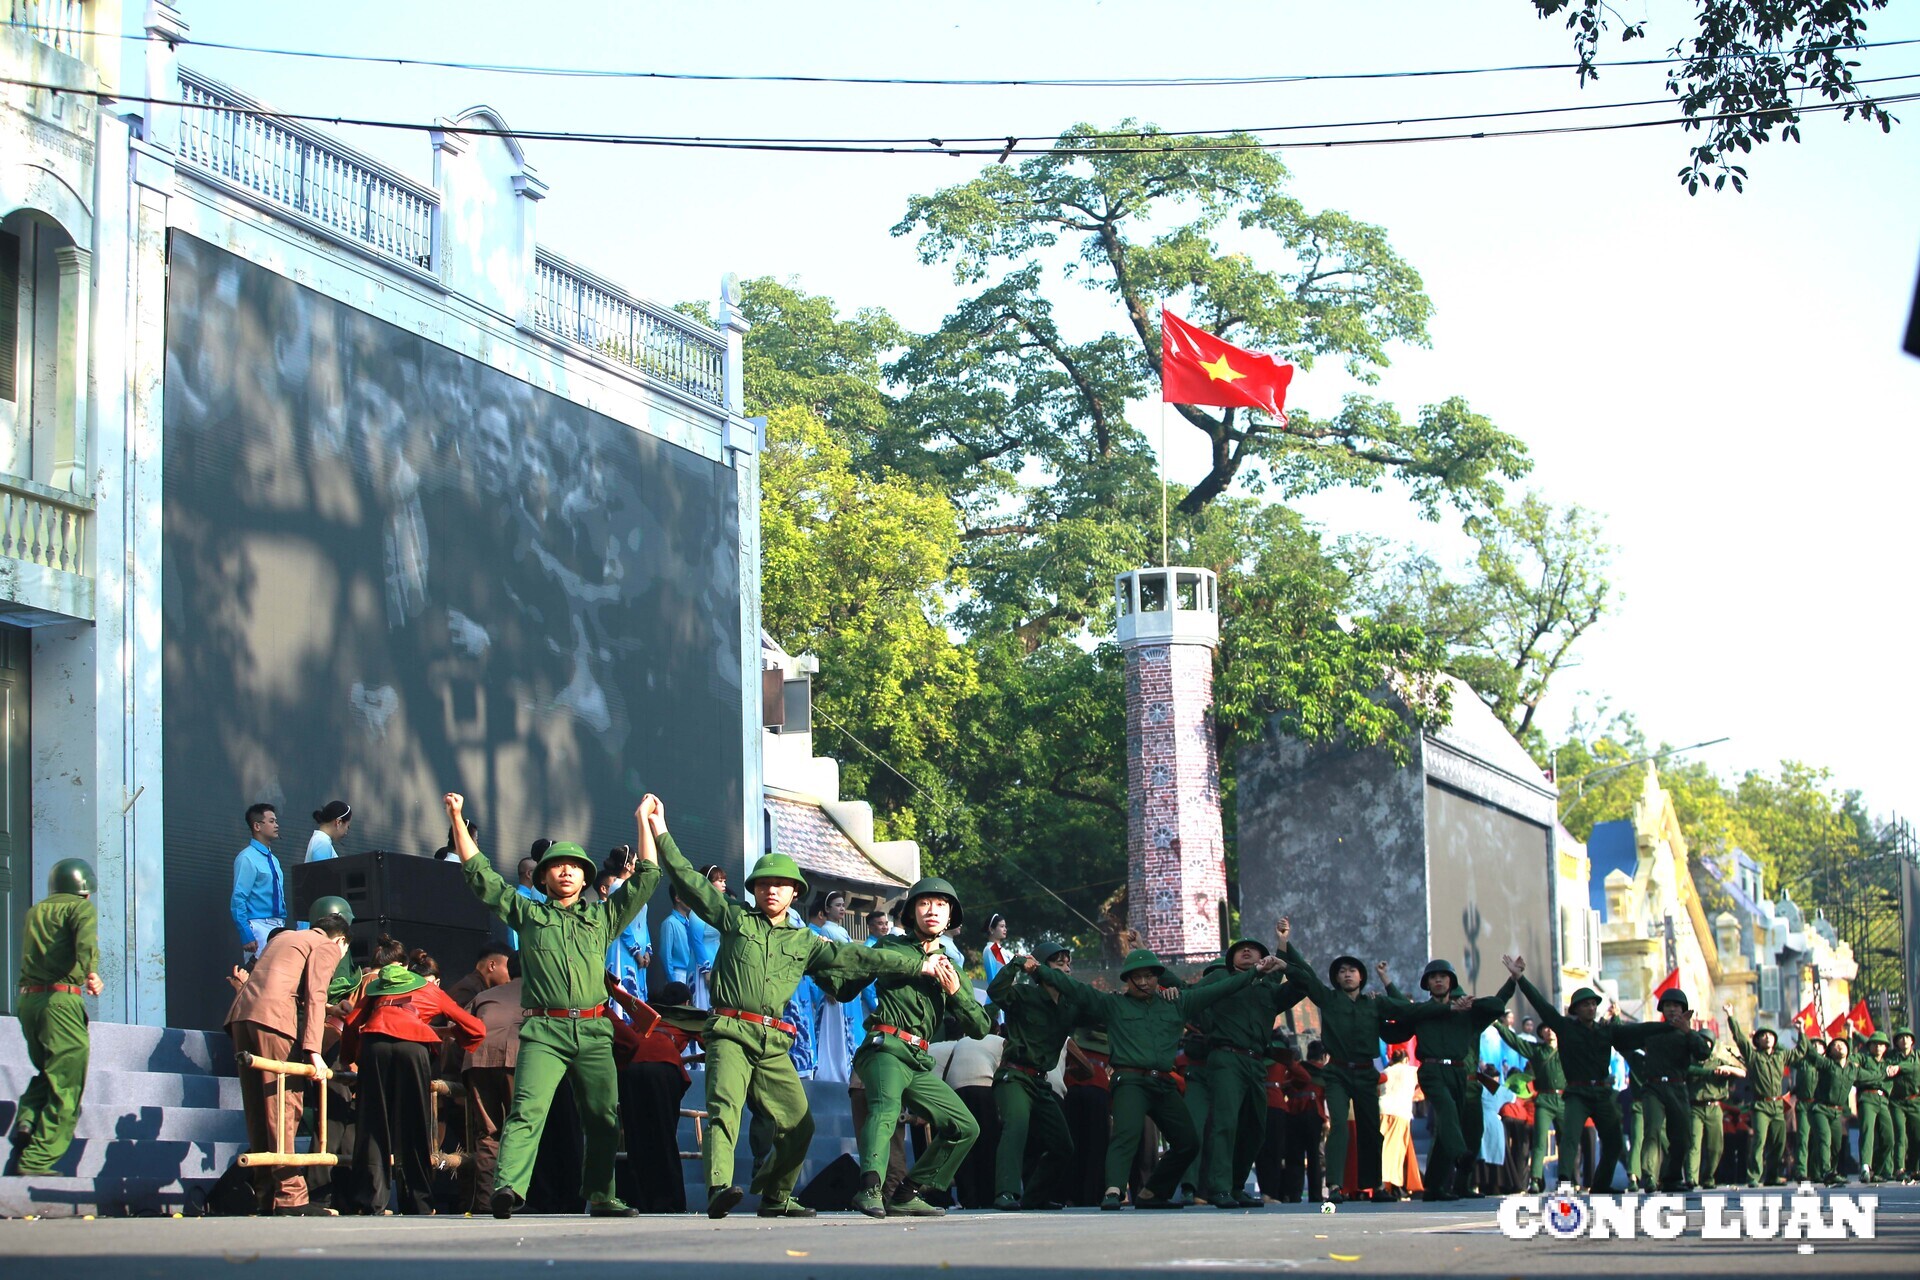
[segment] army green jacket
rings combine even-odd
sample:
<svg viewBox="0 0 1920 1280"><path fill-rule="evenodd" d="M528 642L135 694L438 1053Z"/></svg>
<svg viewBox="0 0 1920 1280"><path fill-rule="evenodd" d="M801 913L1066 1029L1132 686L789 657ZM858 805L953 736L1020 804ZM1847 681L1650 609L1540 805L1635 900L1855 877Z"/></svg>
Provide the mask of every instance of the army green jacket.
<svg viewBox="0 0 1920 1280"><path fill-rule="evenodd" d="M1711 1048L1707 1060L1690 1065L1686 1070L1690 1100L1696 1104L1724 1102L1730 1097L1732 1077L1721 1073L1719 1068L1725 1064L1724 1060L1716 1061Z"/></svg>
<svg viewBox="0 0 1920 1280"><path fill-rule="evenodd" d="M1282 975L1258 975L1251 984L1199 1014L1196 1026L1202 1031L1209 1047L1226 1047L1263 1055L1272 1039L1274 1022L1283 1013L1306 998L1305 987L1286 981ZM1232 976L1229 972L1221 971L1202 980L1195 988L1206 987Z"/></svg>
<svg viewBox="0 0 1920 1280"><path fill-rule="evenodd" d="M996 975L988 987L989 998L1004 1016L1005 1060L1043 1072L1053 1070L1076 1023L1074 1004L1065 996L1052 994L1043 984L1025 973L1021 965L1009 962Z"/></svg>
<svg viewBox="0 0 1920 1280"><path fill-rule="evenodd" d="M33 905L26 913L19 980L23 985L83 985L89 973L96 972L98 957L96 908L89 897L58 892Z"/></svg>
<svg viewBox="0 0 1920 1280"><path fill-rule="evenodd" d="M1258 974L1251 970L1199 986L1178 989L1176 998L1169 1000L1158 994L1144 1001L1121 992L1101 992L1043 964L1034 974L1042 983L1060 991L1073 1008L1070 1017L1075 1022L1106 1029L1112 1067L1162 1071L1173 1070L1187 1023L1192 1017L1250 986Z"/></svg>
<svg viewBox="0 0 1920 1280"><path fill-rule="evenodd" d="M485 855L476 855L461 864L470 888L497 915L518 933L523 982L521 1007L532 1009L590 1009L607 1003L605 976L608 947L645 908L660 879L659 867L643 860L632 877L602 902L578 900L568 908L524 897L502 879Z"/></svg>
<svg viewBox="0 0 1920 1280"><path fill-rule="evenodd" d="M1359 1062L1372 1063L1379 1051L1383 1023L1391 1019L1422 1023L1420 1034L1424 1037L1426 1024L1450 1011L1443 1005L1432 1002L1418 1004L1390 994L1349 996L1326 984L1290 942L1285 949L1288 980L1301 986L1321 1013L1322 1029L1321 1039L1331 1056L1332 1066L1340 1069Z"/></svg>
<svg viewBox="0 0 1920 1280"><path fill-rule="evenodd" d="M1600 1087L1612 1092L1610 1055L1616 1049L1626 1056L1630 1050L1646 1045L1670 1029L1659 1023L1624 1023L1617 1019L1597 1019L1590 1025L1563 1013L1522 974L1516 983L1539 1015L1541 1023L1554 1030L1559 1041L1563 1069L1569 1088ZM1648 1076L1670 1074L1660 1070L1650 1070Z"/></svg>
<svg viewBox="0 0 1920 1280"><path fill-rule="evenodd" d="M781 1019L803 976L812 975L834 999L844 1002L857 996L860 989L879 976L917 976L925 957L897 948L835 943L801 926L793 912L777 924L759 911L720 892L683 857L669 833L662 833L657 842L660 859L680 896L698 917L719 931L721 936L709 983L712 1005Z"/></svg>
<svg viewBox="0 0 1920 1280"><path fill-rule="evenodd" d="M1423 1024L1418 1034L1419 1054L1423 1064L1430 1059L1448 1059L1457 1063L1477 1065L1479 1040L1485 1029L1499 1020L1516 991L1516 980L1511 975L1493 996L1475 998L1469 1010L1453 1011L1449 1000L1435 1000L1429 995L1426 1001L1416 1001L1416 1005L1441 1005L1442 1014ZM1387 993L1397 998L1407 998L1395 985L1387 984Z"/></svg>
<svg viewBox="0 0 1920 1280"><path fill-rule="evenodd" d="M1532 1067L1536 1091L1545 1094L1558 1094L1566 1088L1566 1078L1558 1050L1536 1041L1525 1040L1503 1025L1495 1027L1503 1041L1523 1057ZM1421 1047L1425 1052L1426 1041L1423 1035Z"/></svg>
<svg viewBox="0 0 1920 1280"><path fill-rule="evenodd" d="M1889 1083L1889 1095L1895 1102L1920 1096L1920 1052L1910 1051L1906 1055L1895 1056L1891 1051L1885 1061L1886 1066L1897 1069ZM1920 1134L1909 1138L1910 1143L1920 1141Z"/></svg>
<svg viewBox="0 0 1920 1280"><path fill-rule="evenodd" d="M1866 1047L1865 1039L1856 1034L1851 1037L1854 1043L1854 1051L1849 1060L1856 1066L1855 1085L1857 1089L1876 1088L1886 1092L1890 1083L1886 1068L1889 1064L1887 1058L1875 1059L1871 1057Z"/></svg>
<svg viewBox="0 0 1920 1280"><path fill-rule="evenodd" d="M1844 1066L1831 1058L1824 1052L1808 1053L1803 1062L1810 1079L1813 1102L1818 1105L1846 1108L1858 1074L1859 1063L1850 1056Z"/></svg>
<svg viewBox="0 0 1920 1280"><path fill-rule="evenodd" d="M986 1010L974 997L971 986L963 979L958 991L950 995L943 990L937 980L918 971L928 955L917 942L907 935L892 935L863 950L882 951L910 956L914 969L912 976L886 975L875 982L876 1010L867 1017L867 1028L887 1025L929 1041L941 1039L946 1018L952 1014L964 1038L983 1038L991 1030ZM931 1069L931 1055L892 1035L872 1032L858 1052L884 1052L900 1058L919 1069Z"/></svg>
<svg viewBox="0 0 1920 1280"><path fill-rule="evenodd" d="M1712 1052L1712 1039L1702 1032L1673 1028L1662 1022L1629 1024L1649 1028L1650 1032L1639 1041L1645 1056L1648 1083L1689 1085L1691 1080L1690 1069L1693 1063L1705 1061Z"/></svg>
<svg viewBox="0 0 1920 1280"><path fill-rule="evenodd" d="M1776 1034L1775 1048L1763 1053L1756 1048L1744 1028L1736 1021L1730 1026L1735 1053L1747 1070L1749 1086L1756 1104L1777 1102L1784 1094L1785 1069L1790 1059L1778 1049L1778 1039Z"/></svg>

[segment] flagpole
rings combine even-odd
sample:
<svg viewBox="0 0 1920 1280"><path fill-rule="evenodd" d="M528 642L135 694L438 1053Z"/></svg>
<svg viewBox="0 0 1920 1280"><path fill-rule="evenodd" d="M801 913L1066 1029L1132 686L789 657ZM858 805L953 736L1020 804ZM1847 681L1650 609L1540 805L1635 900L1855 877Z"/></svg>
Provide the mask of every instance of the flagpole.
<svg viewBox="0 0 1920 1280"><path fill-rule="evenodd" d="M1170 567L1168 528L1167 432L1167 403L1165 395L1165 368L1163 355L1162 376L1162 397L1160 403L1160 441L1159 454L1162 495L1162 553L1163 569ZM1165 339L1165 310L1162 304L1163 351Z"/></svg>

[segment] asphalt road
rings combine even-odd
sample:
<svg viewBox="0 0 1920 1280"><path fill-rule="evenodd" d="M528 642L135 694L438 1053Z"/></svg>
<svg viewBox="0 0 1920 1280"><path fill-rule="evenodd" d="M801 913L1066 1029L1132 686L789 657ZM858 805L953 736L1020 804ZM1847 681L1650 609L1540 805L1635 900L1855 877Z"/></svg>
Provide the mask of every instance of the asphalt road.
<svg viewBox="0 0 1920 1280"><path fill-rule="evenodd" d="M1602 1277L1713 1276L1920 1276L1920 1187L1880 1188L1874 1240L1709 1240L1700 1238L1701 1202L1693 1199L1685 1233L1676 1239L1512 1241L1499 1231L1496 1200L1457 1206L1345 1206L1332 1216L1294 1205L1238 1213L1199 1208L1165 1214L1084 1210L1050 1214L955 1213L940 1221L871 1220L843 1213L803 1222L764 1222L749 1214L713 1224L700 1215L611 1221L531 1216L500 1223L489 1218L0 1220L0 1275L12 1280L107 1280L252 1275L291 1280L372 1280L365 1269L410 1280L631 1277L639 1264L650 1280L708 1280L748 1273L783 1280L941 1276L957 1280L1049 1280L1143 1272L1179 1277L1266 1274L1384 1277L1416 1275Z"/></svg>

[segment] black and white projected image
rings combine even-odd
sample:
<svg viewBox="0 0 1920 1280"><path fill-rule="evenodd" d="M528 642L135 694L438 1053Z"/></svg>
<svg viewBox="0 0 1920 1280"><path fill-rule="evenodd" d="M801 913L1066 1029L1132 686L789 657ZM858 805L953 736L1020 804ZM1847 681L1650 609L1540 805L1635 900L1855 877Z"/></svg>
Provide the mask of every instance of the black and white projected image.
<svg viewBox="0 0 1920 1280"><path fill-rule="evenodd" d="M280 806L282 863L300 862L316 807L336 796L354 805L345 853L380 848L425 856L445 839L442 790L463 788L489 854L507 873L536 836L579 840L596 855L633 838L632 810L645 790L660 793L688 857L740 868L743 769L737 506L733 471L332 300L178 232L171 237L164 463L164 725L169 1023L216 1025L230 995L220 977L239 949L228 911L232 856L247 840L240 814L257 799Z"/></svg>

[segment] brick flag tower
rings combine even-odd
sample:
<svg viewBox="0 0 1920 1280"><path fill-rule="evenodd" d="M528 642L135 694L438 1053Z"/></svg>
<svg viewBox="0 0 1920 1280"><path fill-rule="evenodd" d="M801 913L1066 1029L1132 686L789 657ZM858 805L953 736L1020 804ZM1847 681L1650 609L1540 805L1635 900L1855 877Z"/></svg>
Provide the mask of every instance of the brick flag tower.
<svg viewBox="0 0 1920 1280"><path fill-rule="evenodd" d="M1219 952L1226 888L1218 758L1215 741L1212 684L1214 651L1218 643L1217 575L1205 569L1172 567L1137 570L1117 576L1118 638L1125 655L1128 770L1128 922L1162 958L1207 956Z"/></svg>

